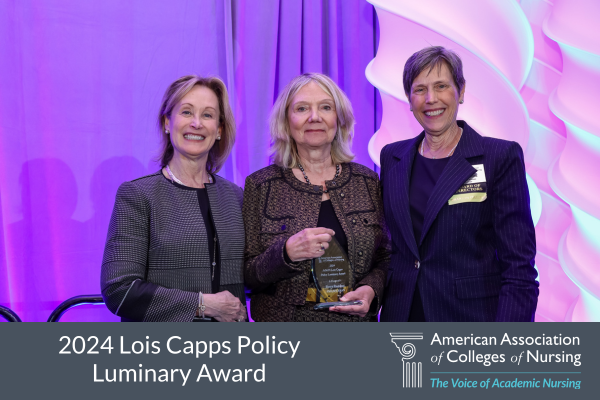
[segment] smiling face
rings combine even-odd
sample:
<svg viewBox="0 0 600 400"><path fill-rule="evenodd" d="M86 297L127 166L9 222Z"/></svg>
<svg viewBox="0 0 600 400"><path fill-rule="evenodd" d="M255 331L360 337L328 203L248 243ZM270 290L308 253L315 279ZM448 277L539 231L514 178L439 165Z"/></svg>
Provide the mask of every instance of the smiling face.
<svg viewBox="0 0 600 400"><path fill-rule="evenodd" d="M165 128L170 131L170 139L174 149L174 157L183 157L191 159L201 159L207 156L221 130L219 123L219 103L216 94L208 87L196 85L173 107L169 118L165 116Z"/></svg>
<svg viewBox="0 0 600 400"><path fill-rule="evenodd" d="M287 118L291 135L299 148L313 149L331 146L337 130L337 114L333 98L329 95L315 82L309 82L298 91L292 99L288 108Z"/></svg>
<svg viewBox="0 0 600 400"><path fill-rule="evenodd" d="M465 86L460 93L457 89L448 66L443 61L441 68L435 67L430 72L428 67L418 75L413 82L411 87L411 91L408 95L413 114L427 134L438 136L446 132L456 124L456 120L459 102L464 96Z"/></svg>

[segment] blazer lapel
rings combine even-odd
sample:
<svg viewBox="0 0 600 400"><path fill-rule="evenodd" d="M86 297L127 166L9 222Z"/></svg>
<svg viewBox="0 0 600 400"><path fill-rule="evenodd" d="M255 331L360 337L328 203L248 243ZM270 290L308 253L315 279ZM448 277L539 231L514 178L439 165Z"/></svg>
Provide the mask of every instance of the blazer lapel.
<svg viewBox="0 0 600 400"><path fill-rule="evenodd" d="M463 134L453 156L452 156L434 188L430 196L425 213L421 238L419 238L419 245L420 245L434 221L443 205L447 203L450 198L476 171L467 159L473 157L483 155L483 149L481 143L481 136L474 131L463 121L458 121L459 126L463 127Z"/></svg>
<svg viewBox="0 0 600 400"><path fill-rule="evenodd" d="M424 133L418 136L406 147L399 149L397 153L393 154L394 158L398 159L397 163L390 170L387 175L394 178L389 181L390 188L390 192L395 194L394 199L395 204L391 204L394 217L407 245L416 258L420 259L419 253L415 236L414 237L413 226L410 214L409 197L409 189L410 179L414 158L416 154L416 145L423 139Z"/></svg>

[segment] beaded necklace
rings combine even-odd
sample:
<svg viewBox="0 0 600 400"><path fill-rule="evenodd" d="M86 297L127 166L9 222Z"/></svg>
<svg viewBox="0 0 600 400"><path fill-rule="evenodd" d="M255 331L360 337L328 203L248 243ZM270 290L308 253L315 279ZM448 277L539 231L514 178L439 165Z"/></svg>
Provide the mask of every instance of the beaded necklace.
<svg viewBox="0 0 600 400"><path fill-rule="evenodd" d="M305 172L304 168L303 167L300 163L298 163L298 167L301 171L306 182L306 183L311 184L311 183ZM338 164L336 164L336 173L333 179L334 179L338 178L340 170L340 165ZM328 189L326 187L323 191L324 193L328 193Z"/></svg>

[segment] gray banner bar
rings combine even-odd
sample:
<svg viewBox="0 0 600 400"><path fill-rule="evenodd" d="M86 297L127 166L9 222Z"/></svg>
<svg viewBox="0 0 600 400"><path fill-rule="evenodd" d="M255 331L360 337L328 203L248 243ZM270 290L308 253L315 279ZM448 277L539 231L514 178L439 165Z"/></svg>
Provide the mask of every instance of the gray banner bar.
<svg viewBox="0 0 600 400"><path fill-rule="evenodd" d="M521 399L539 395L546 399L597 399L600 387L600 347L596 342L600 334L600 323L395 323L361 324L286 323L200 324L158 323L148 324L90 323L6 323L0 325L0 397L8 399L56 396L65 399L98 399L132 397L150 399L178 398L188 395L228 398L244 396L250 398L279 399L333 398L337 399L396 398L415 395L420 399L456 398L461 399Z"/></svg>

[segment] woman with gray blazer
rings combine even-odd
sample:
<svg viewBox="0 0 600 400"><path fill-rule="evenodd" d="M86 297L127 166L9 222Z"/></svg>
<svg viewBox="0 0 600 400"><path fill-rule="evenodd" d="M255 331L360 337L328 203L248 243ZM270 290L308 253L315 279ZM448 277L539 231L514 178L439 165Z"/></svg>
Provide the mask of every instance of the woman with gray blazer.
<svg viewBox="0 0 600 400"><path fill-rule="evenodd" d="M247 317L243 281L244 229L241 211L243 193L238 186L214 174L222 167L235 142L235 124L224 83L219 78L207 78L191 75L180 78L171 84L164 95L158 119L162 140L161 170L156 173L122 184L117 193L104 253L101 276L102 295L109 310L126 321L245 321Z"/></svg>

